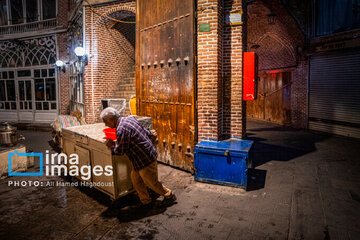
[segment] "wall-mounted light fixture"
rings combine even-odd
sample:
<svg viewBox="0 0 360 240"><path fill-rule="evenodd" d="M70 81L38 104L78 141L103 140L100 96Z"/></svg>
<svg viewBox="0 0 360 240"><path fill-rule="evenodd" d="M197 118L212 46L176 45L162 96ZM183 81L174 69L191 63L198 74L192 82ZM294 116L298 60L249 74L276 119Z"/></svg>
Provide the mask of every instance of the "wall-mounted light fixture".
<svg viewBox="0 0 360 240"><path fill-rule="evenodd" d="M84 71L85 66L88 64L88 57L86 53L85 54L85 49L82 47L76 47L74 51L76 56L78 57L78 61L75 62L75 66L78 72L82 74Z"/></svg>
<svg viewBox="0 0 360 240"><path fill-rule="evenodd" d="M268 19L268 23L271 25L275 24L275 18L277 15L276 14L271 12L270 14L267 14Z"/></svg>
<svg viewBox="0 0 360 240"><path fill-rule="evenodd" d="M61 60L57 60L55 63L55 65L58 69L63 71L64 73L65 71L65 63Z"/></svg>

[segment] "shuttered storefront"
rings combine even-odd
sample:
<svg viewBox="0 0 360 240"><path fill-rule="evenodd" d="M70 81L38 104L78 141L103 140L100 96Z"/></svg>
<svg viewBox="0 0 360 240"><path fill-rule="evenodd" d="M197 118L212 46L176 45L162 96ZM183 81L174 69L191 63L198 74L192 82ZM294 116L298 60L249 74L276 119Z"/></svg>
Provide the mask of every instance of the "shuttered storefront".
<svg viewBox="0 0 360 240"><path fill-rule="evenodd" d="M309 111L309 129L335 134L353 137L360 138L360 50L353 50L351 51L345 51L322 54L312 56L310 62Z"/></svg>

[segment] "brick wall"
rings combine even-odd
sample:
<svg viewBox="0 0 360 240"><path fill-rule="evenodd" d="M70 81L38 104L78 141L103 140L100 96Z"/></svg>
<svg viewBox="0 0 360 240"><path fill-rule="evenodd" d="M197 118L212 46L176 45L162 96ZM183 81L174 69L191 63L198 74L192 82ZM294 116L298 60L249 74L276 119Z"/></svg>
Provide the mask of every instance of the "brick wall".
<svg viewBox="0 0 360 240"><path fill-rule="evenodd" d="M264 0L262 1L256 1L249 5L247 9L248 16L247 33L247 43L248 51L252 51L256 52L259 58L259 71L263 72L267 72L271 70L288 71L292 71L291 94L291 126L298 128L306 128L307 124L307 62L297 53L304 49L305 41L305 37L297 23L282 4L276 1ZM267 15L271 13L276 13L274 24L269 24Z"/></svg>
<svg viewBox="0 0 360 240"><path fill-rule="evenodd" d="M245 118L245 112L244 103L242 99L242 65L243 43L243 28L241 25L237 26L230 26L225 24L223 31L223 65L224 91L224 102L223 106L224 116L224 128L223 135L226 137L243 137L246 129ZM240 0L224 1L224 14L226 15L231 12L242 11L242 1Z"/></svg>
<svg viewBox="0 0 360 240"><path fill-rule="evenodd" d="M67 68L65 72L59 71L59 76L58 82L59 80L59 104L60 114L70 114L70 97L69 74L69 69ZM69 10L68 1L66 0L58 0L58 13L57 17L58 25L62 28L66 29L68 22L68 14ZM57 40L58 54L57 58L65 62L68 60L67 45L67 41L68 41L66 32L56 35Z"/></svg>
<svg viewBox="0 0 360 240"><path fill-rule="evenodd" d="M307 93L308 87L308 60L300 60L298 66L293 73L293 83L291 86L291 112L292 126L296 128L301 128L303 129L308 128L308 97Z"/></svg>
<svg viewBox="0 0 360 240"><path fill-rule="evenodd" d="M135 31L134 24L127 26L110 21L95 13L87 6L85 9L85 49L89 55L90 53L89 64L86 68L84 85L85 93L85 111L86 121L89 123L98 122L101 109L101 99L108 98L117 98L121 97L129 99L131 94L135 94L135 84L134 65L135 57L133 37L133 33L126 35L128 29ZM130 2L120 3L100 6L95 9L109 16L116 18L121 11L127 11L127 13L134 15L136 8L135 1Z"/></svg>
<svg viewBox="0 0 360 240"><path fill-rule="evenodd" d="M242 98L242 26L224 26L224 15L232 11L241 10L241 0L228 1L224 4L222 0L199 0L197 6L198 24L210 23L210 32L198 32L197 41L198 62L197 97L198 119L198 132L199 140L206 139L220 139L232 136L243 137L245 126L244 109ZM135 89L133 70L134 62L118 45L120 41L125 49L133 51L134 47L129 40L129 36L125 37L119 30L119 26L102 18L86 7L85 12L85 47L90 55L89 64L86 68L85 77L85 89L86 119L88 123L97 121L101 110L100 100L104 98L129 96ZM109 14L122 10L129 10L135 12L135 1L96 7L99 11Z"/></svg>
<svg viewBox="0 0 360 240"><path fill-rule="evenodd" d="M240 0L227 1L215 0L199 0L197 8L198 24L210 23L210 32L198 32L197 40L198 72L197 86L198 128L198 137L199 141L206 139L223 139L231 136L242 137L245 131L245 118L242 97L242 26L228 26L224 24L224 16L231 11L242 10L242 5Z"/></svg>
<svg viewBox="0 0 360 240"><path fill-rule="evenodd" d="M117 23L112 27L121 34L116 43L126 50L125 53L131 55L123 61L128 65L123 67L123 71L121 72L119 85L115 89L113 93L112 97L117 98L124 98L127 100L126 115L130 115L129 103L130 97L135 94L136 89L135 82L135 64L134 60L135 56L135 24ZM134 17L129 17L122 20L130 22L135 22L135 15ZM133 61L130 60L133 59Z"/></svg>
<svg viewBox="0 0 360 240"><path fill-rule="evenodd" d="M198 32L197 40L198 66L197 92L198 124L198 140L200 141L204 139L219 139L222 131L222 115L221 106L222 102L220 97L222 90L221 65L222 58L221 53L222 49L221 38L222 33L221 12L222 1L218 0L199 0L197 8L198 25L205 23L210 23L210 32Z"/></svg>
<svg viewBox="0 0 360 240"><path fill-rule="evenodd" d="M69 73L70 69L66 66L65 72L61 71L59 71L59 76L60 76L58 80L59 82L59 93L60 102L59 100L60 106L60 114L69 114L70 112L70 92ZM57 36L58 58L63 61L66 62L68 58L67 45L67 33L66 33L57 34Z"/></svg>
<svg viewBox="0 0 360 240"><path fill-rule="evenodd" d="M58 9L57 20L58 26L60 26L64 28L67 28L68 22L69 4L68 0L58 0Z"/></svg>

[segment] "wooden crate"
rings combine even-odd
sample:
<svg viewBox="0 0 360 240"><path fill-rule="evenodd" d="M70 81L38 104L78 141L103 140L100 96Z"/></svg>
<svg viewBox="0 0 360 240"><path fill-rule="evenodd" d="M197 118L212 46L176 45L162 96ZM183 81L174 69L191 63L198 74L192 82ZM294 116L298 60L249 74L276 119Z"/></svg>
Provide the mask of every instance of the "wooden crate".
<svg viewBox="0 0 360 240"><path fill-rule="evenodd" d="M105 127L104 123L99 123L95 124L90 124L63 129L63 152L69 156L70 154L75 153L79 155L79 167L86 165L94 166L99 165L104 168L107 165L113 165L113 176L108 176L104 175L96 176L92 174L90 180L83 180L80 176L76 177L81 181L92 183L104 183L105 186L93 186L97 189L108 195L113 199L115 199L125 195L133 191L133 188L130 176L132 166L130 161L126 155L119 156L117 155L112 155L111 151L106 147L103 130Z"/></svg>

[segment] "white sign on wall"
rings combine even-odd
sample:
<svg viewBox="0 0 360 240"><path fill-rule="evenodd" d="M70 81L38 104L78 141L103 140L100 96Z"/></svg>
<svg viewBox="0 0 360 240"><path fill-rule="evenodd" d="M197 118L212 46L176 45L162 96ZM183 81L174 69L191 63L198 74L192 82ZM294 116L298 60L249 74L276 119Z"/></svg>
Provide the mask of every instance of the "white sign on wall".
<svg viewBox="0 0 360 240"><path fill-rule="evenodd" d="M226 24L229 25L233 26L240 25L243 23L242 20L242 11L237 11L235 12L231 12L227 14L226 13L225 21L226 19Z"/></svg>

